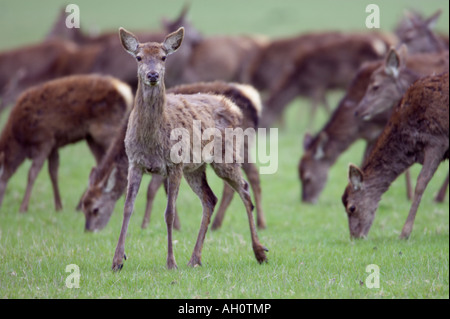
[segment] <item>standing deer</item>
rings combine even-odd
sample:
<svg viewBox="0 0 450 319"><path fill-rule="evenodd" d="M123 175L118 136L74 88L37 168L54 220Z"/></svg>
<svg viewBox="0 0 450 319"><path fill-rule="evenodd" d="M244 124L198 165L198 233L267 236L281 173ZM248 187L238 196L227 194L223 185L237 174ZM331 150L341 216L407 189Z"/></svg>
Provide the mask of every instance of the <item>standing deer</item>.
<svg viewBox="0 0 450 319"><path fill-rule="evenodd" d="M130 116L125 141L126 152L129 160L128 183L123 222L112 265L114 271L122 270L125 247L125 241L128 224L134 208L134 202L144 173L160 174L168 179L168 199L165 214L168 237L168 253L166 265L169 270L177 267L173 251L172 236L175 203L183 174L186 181L202 202L203 212L201 226L193 253L188 265L193 267L201 265L201 252L212 212L218 200L208 185L206 177L206 161L202 158L199 163L174 161L172 152L175 141L170 138L174 129L181 128L187 129L192 141L194 120L201 121L202 130L215 127L224 137L225 129L238 127L242 120L242 114L238 107L228 99L219 95L198 94L192 95L175 95L166 93L164 81L165 65L166 58L180 47L184 36L184 28L167 35L163 43L140 43L136 37L121 27L119 33L121 42L125 50L138 61L138 89L136 95L135 104ZM213 161L211 165L216 174L230 185L240 196L245 206L249 223L254 254L259 263L266 261L265 249L259 241L252 215L253 206L248 189L248 183L242 178L240 166L237 162L227 163L217 163ZM194 154L191 146L185 140L181 150L189 151L190 159ZM202 140L202 147L207 144Z"/></svg>
<svg viewBox="0 0 450 319"><path fill-rule="evenodd" d="M113 212L115 204L125 191L127 183L128 159L125 150L124 142L128 121L127 117L115 139L112 143L107 153L97 167L93 168L89 180L89 186L82 199L82 208L86 218L85 231L97 231L103 229L108 222ZM221 94L232 100L241 110L244 116L242 128L256 128L261 110L261 103L259 95L252 87L246 85L218 82L200 83L179 86L169 89L167 93L178 94L195 94L199 93L216 94ZM242 166L248 178L254 194L257 214L257 227L262 229L266 226L261 204L261 190L258 170L254 164L244 159ZM153 175L147 191L147 201L144 219L141 227L146 228L149 222L154 199L157 191L163 183L164 179L158 175ZM224 215L232 199L234 192L225 182L222 199L211 229L217 229L221 226ZM180 224L177 212L175 212L174 229L180 229ZM245 144L246 155L249 145L246 139ZM167 182L165 188L167 192Z"/></svg>
<svg viewBox="0 0 450 319"><path fill-rule="evenodd" d="M102 158L119 126L124 115L132 106L133 96L128 85L114 78L96 75L78 75L50 81L25 91L19 98L12 110L0 138L0 206L4 195L7 183L10 178L26 158L32 159L32 163L28 176L28 182L24 198L20 207L20 212L27 211L33 185L44 163L48 158L48 167L53 189L56 210L62 210L62 205L58 185L57 173L59 164L58 149L65 146L82 140L86 141L97 162Z"/></svg>
<svg viewBox="0 0 450 319"><path fill-rule="evenodd" d="M406 169L415 163L419 163L423 165L417 181L413 202L407 219L401 233L401 238L408 238L411 233L415 217L423 194L428 184L441 162L449 158L449 72L425 77L415 82L406 92L376 144L373 150L361 169L351 164L349 171L349 183L342 197L342 201L348 216L350 235L357 238L367 236L373 221L382 194L386 192L392 182Z"/></svg>

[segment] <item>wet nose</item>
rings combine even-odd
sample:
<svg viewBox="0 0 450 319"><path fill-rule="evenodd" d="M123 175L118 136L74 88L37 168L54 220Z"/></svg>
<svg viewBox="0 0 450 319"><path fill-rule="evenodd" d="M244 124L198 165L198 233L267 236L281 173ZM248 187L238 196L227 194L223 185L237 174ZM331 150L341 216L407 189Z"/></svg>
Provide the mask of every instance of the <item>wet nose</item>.
<svg viewBox="0 0 450 319"><path fill-rule="evenodd" d="M149 72L148 71L147 76L148 80L152 82L157 82L159 79L159 74L157 72L153 71Z"/></svg>

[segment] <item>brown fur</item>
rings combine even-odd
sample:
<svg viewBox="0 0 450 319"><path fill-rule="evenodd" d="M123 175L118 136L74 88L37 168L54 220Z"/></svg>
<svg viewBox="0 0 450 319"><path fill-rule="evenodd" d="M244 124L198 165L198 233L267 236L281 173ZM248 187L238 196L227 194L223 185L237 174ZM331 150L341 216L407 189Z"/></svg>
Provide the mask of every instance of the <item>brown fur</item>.
<svg viewBox="0 0 450 319"><path fill-rule="evenodd" d="M395 110L391 118L361 170L354 166L350 167L349 177L350 181L343 195L343 203L348 215L350 232L352 237L363 237L367 235L371 226L381 197L398 175L414 163L419 163L423 165L417 181L413 203L408 217L401 234L401 238L408 238L411 233L416 213L424 191L428 183L441 162L449 158L449 72L438 75L428 76L417 81L409 88Z"/></svg>
<svg viewBox="0 0 450 319"><path fill-rule="evenodd" d="M27 210L33 184L36 177L48 157L49 169L55 196L55 205L57 210L62 208L57 182L58 156L58 149L65 146L82 140L86 140L97 161L103 156L119 126L120 121L131 106L131 90L128 97L117 86L127 89L127 85L113 78L95 75L78 75L54 80L27 90L20 97L11 112L8 120L0 138L1 169L0 186L0 202L3 197L7 182L24 160L28 158L32 160L25 197L20 208L22 212Z"/></svg>

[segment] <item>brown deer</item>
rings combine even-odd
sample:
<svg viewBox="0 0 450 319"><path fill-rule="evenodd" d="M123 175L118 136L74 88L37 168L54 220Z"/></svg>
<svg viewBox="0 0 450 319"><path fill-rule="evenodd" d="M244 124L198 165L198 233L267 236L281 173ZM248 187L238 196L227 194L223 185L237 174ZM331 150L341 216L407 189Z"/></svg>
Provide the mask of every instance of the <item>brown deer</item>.
<svg viewBox="0 0 450 319"><path fill-rule="evenodd" d="M423 194L428 184L441 162L449 158L449 72L425 77L415 82L406 92L377 142L373 150L361 169L351 164L349 171L349 183L342 197L342 201L348 216L349 226L351 236L357 238L366 237L373 222L378 205L382 195L389 187L392 182L406 169L415 163L419 163L423 165L417 181L413 202L407 219L401 233L401 238L408 238L411 233L415 217Z"/></svg>
<svg viewBox="0 0 450 319"><path fill-rule="evenodd" d="M414 53L419 53L440 52L448 50L448 42L446 43L444 39L448 37L437 35L433 30L443 10L439 10L427 19L425 19L419 12L411 11L407 12L405 17L400 22L396 28L395 33L399 39L400 42L407 45L409 52Z"/></svg>
<svg viewBox="0 0 450 319"><path fill-rule="evenodd" d="M166 58L180 47L184 34L183 28L168 35L162 43L142 43L132 34L122 28L119 32L122 45L126 51L136 59L138 64L138 89L136 95L135 104L130 116L125 141L126 152L129 160L128 183L122 227L111 268L116 271L122 269L125 247L125 241L129 220L134 208L134 203L140 184L144 172L161 175L167 178L168 186L168 199L165 214L168 236L168 254L166 266L171 270L177 267L173 251L172 232L174 217L174 209L182 175L202 202L203 212L201 226L193 253L188 265L193 267L201 265L201 252L212 212L218 200L208 185L206 177L206 163L204 157L197 161L178 162L178 159L174 160L174 154L186 152L192 160L195 155L189 142L181 140L176 143L170 138L175 129L182 128L188 131L191 141L194 136L194 120L201 121L202 130L215 127L224 137L225 129L238 127L242 120L242 114L238 107L225 97L206 94L184 95L166 94L164 81L165 63ZM266 248L260 244L252 216L253 205L248 190L248 183L242 178L240 167L234 158L232 163L219 163L214 160L210 163L216 174L230 185L240 196L245 206L250 227L253 250L257 261L261 263L266 261ZM223 147L225 139L221 139ZM181 144L181 148L173 148ZM203 148L206 142L202 141Z"/></svg>
<svg viewBox="0 0 450 319"><path fill-rule="evenodd" d="M90 46L85 48L81 48L75 44L64 40L53 39L39 43L26 46L6 51L0 53L0 99L1 97L0 111L10 104L14 103L17 97L25 90L31 87L60 77L77 74L83 74L90 73L94 67L98 55L102 49L100 46Z"/></svg>
<svg viewBox="0 0 450 319"><path fill-rule="evenodd" d="M449 69L449 55L448 50L442 53L408 54L406 45L402 45L399 50L392 48L386 56L384 63L378 69L373 72L366 92L355 111L355 115L365 120L370 120L372 116L391 110L396 105L410 85L421 77L444 72Z"/></svg>
<svg viewBox="0 0 450 319"><path fill-rule="evenodd" d="M86 219L85 230L90 231L100 230L106 226L113 212L115 204L125 191L127 183L128 159L125 150L124 142L128 120L127 118L104 158L97 167L92 170L89 180L89 186L82 199L82 208ZM244 116L242 128L256 128L261 110L261 102L257 92L249 86L239 84L220 82L214 82L190 84L171 88L166 92L174 94L195 94L200 93L221 94L232 100L241 110ZM255 165L246 159L242 165L254 193L257 213L257 228L265 228L266 224L261 204L261 191L259 175ZM153 203L157 191L163 183L163 178L158 175L153 175L147 191L147 201L144 219L141 227L146 228L149 222ZM222 200L213 223L213 229L217 229L221 226L224 214L231 201L234 192L225 182ZM177 212L175 213L174 229L180 229L180 224ZM248 150L248 140L244 147Z"/></svg>
<svg viewBox="0 0 450 319"><path fill-rule="evenodd" d="M56 210L62 210L62 205L58 185L57 173L59 164L58 149L72 143L85 140L98 163L111 142L112 138L117 131L122 118L132 106L133 96L128 85L112 77L93 75L77 75L50 81L25 91L19 98L12 110L0 138L0 205L3 198L8 180L25 159L30 158L32 162L28 177L28 182L24 198L20 207L21 212L27 211L33 185L38 174L47 159L53 189Z"/></svg>
<svg viewBox="0 0 450 319"><path fill-rule="evenodd" d="M359 68L364 62L378 60L384 56L391 42L384 35L375 33L363 34L350 33L326 41L298 54L292 62L294 67L282 73L277 84L270 92L261 122L261 127L267 127L280 117L287 105L298 96L308 97L312 102L310 123L312 123L317 107L321 103L329 109L326 99L326 93L332 89L346 89Z"/></svg>

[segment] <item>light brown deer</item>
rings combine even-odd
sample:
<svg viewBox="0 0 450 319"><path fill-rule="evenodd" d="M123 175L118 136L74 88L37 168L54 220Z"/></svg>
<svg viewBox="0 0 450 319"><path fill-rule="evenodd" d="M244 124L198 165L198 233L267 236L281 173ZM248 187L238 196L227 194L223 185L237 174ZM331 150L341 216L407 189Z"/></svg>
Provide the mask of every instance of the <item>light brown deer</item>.
<svg viewBox="0 0 450 319"><path fill-rule="evenodd" d="M183 140L175 142L171 136L175 129L184 128L192 139L194 135L194 120L201 121L202 131L208 128L216 128L224 135L225 129L239 127L242 120L242 114L238 107L228 99L220 95L216 96L207 94L181 95L166 94L164 81L165 63L166 58L180 47L184 34L183 27L167 36L163 43L142 43L132 34L121 28L119 32L122 45L126 51L136 59L138 64L138 87L134 107L130 116L125 141L126 152L129 160L128 185L122 227L111 268L116 271L123 267L126 233L142 177L145 172L162 175L168 179L168 200L165 214L168 236L168 245L167 268L172 269L177 267L173 251L172 232L174 217L174 209L182 175L202 202L203 212L201 226L193 253L188 265L193 267L201 265L201 252L212 212L218 200L208 185L206 178L206 163L204 157L197 163L193 161L184 162L173 159L174 145L182 146L174 153L185 152L193 159L195 155L190 142ZM250 228L253 249L257 261L261 263L266 261L265 247L259 242L252 214L253 206L248 189L248 183L242 178L239 164L234 159L232 163L220 163L213 161L211 165L217 175L225 181L239 194L245 205ZM202 148L207 144L202 141ZM221 139L223 147L225 139ZM221 150L225 152L225 146Z"/></svg>
<svg viewBox="0 0 450 319"><path fill-rule="evenodd" d="M85 231L97 231L103 229L107 224L113 212L115 204L125 191L127 184L128 158L125 152L124 142L128 120L128 116L120 131L111 145L107 153L99 165L92 170L89 180L89 186L82 199L82 208L86 218ZM169 89L167 93L178 94L195 94L199 93L216 94L221 94L232 100L241 110L244 116L242 128L256 128L261 110L261 103L258 93L249 86L233 83L217 82L199 83L179 86ZM244 159L243 168L248 178L254 194L257 214L257 228L265 228L266 224L261 204L261 189L258 171L253 163ZM152 210L152 205L157 191L163 183L163 178L158 175L153 175L147 191L147 203L144 217L141 228L147 228ZM222 200L213 223L213 229L217 229L221 226L225 212L232 199L234 192L225 182ZM174 229L180 229L180 224L177 212L175 212ZM249 146L246 140L245 148L246 154Z"/></svg>
<svg viewBox="0 0 450 319"><path fill-rule="evenodd" d="M28 175L28 182L24 198L20 207L21 212L27 211L33 185L38 174L47 159L53 189L56 210L62 210L62 205L58 185L57 173L59 164L58 149L72 143L85 139L97 162L102 158L118 128L123 117L132 106L133 96L128 85L114 78L96 75L79 75L54 80L29 89L22 94L13 108L0 137L0 205L3 198L7 183L18 167L28 158L33 161Z"/></svg>
<svg viewBox="0 0 450 319"><path fill-rule="evenodd" d="M415 163L419 163L423 165L416 184L414 199L407 219L401 233L401 238L408 238L411 233L415 217L423 194L428 184L441 162L449 158L449 72L443 74L424 77L413 84L406 92L376 144L373 150L361 169L351 164L349 171L349 183L342 197L342 201L348 216L349 226L351 236L357 238L367 236L375 216L379 201L391 184L402 172Z"/></svg>

